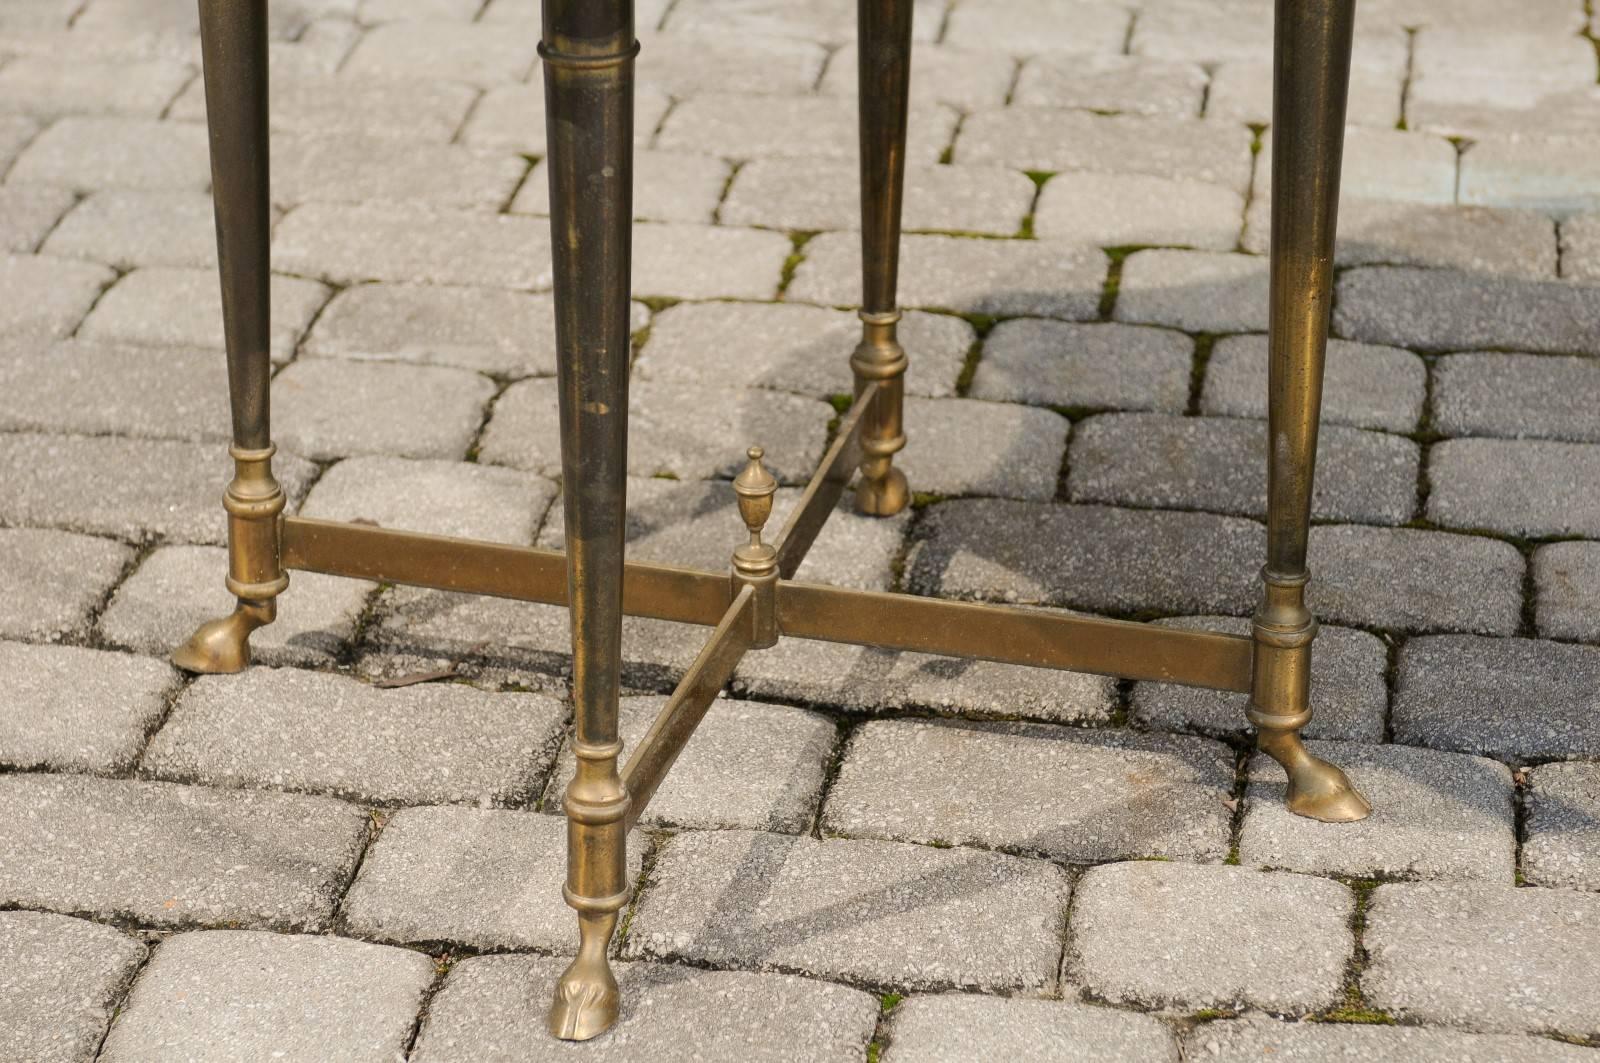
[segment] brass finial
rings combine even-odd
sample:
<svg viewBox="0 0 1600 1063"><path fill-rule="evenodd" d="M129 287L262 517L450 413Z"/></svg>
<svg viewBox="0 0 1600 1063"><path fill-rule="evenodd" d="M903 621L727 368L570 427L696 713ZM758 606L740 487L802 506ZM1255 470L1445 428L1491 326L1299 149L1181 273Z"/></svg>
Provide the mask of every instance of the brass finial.
<svg viewBox="0 0 1600 1063"><path fill-rule="evenodd" d="M764 450L758 446L751 446L747 452L748 463L734 480L734 488L737 495L740 514L750 534L749 547L762 547L761 533L771 513L774 495L777 488L777 481L763 465Z"/></svg>

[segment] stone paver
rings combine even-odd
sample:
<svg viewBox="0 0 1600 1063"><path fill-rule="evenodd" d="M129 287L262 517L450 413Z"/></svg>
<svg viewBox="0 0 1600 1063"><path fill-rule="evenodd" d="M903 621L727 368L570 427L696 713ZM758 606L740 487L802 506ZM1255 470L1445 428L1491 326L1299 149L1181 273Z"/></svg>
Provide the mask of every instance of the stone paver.
<svg viewBox="0 0 1600 1063"><path fill-rule="evenodd" d="M508 32L505 27L483 23L465 24L446 21L416 21L385 24L367 32L340 69L341 80L376 78L395 80L413 76L418 69L428 70L433 77L486 88L499 83L523 81L536 66L537 35Z"/></svg>
<svg viewBox="0 0 1600 1063"><path fill-rule="evenodd" d="M527 812L466 808L431 807L402 809L389 820L363 862L361 871L342 903L343 931L383 942L410 944L447 942L485 950L532 949L568 955L577 950L576 916L560 899L566 864L566 829L564 819ZM636 833L628 840L630 881L638 876L645 839Z"/></svg>
<svg viewBox="0 0 1600 1063"><path fill-rule="evenodd" d="M1379 199L1402 203L1447 204L1456 203L1457 150L1450 141L1442 137L1360 126L1346 127L1340 185L1341 196L1348 200ZM1273 140L1270 131L1263 136L1260 159L1265 161L1255 170L1255 198L1266 201L1271 194Z"/></svg>
<svg viewBox="0 0 1600 1063"><path fill-rule="evenodd" d="M545 110L542 73L525 84L505 84L495 86L481 96L461 132L462 144L499 149L526 155L543 156L548 152L543 117ZM665 93L648 85L641 85L635 90L634 129L636 147L647 147L672 101Z"/></svg>
<svg viewBox="0 0 1600 1063"><path fill-rule="evenodd" d="M643 224L633 227L632 291L637 295L684 299L731 298L765 300L775 297L786 262L794 246L783 234L759 230L680 224Z"/></svg>
<svg viewBox="0 0 1600 1063"><path fill-rule="evenodd" d="M1278 1063L1309 1063L1342 1058L1404 1059L1418 1063L1503 1063L1510 1060L1538 1060L1553 1063L1585 1063L1592 1058L1592 1050L1532 1037L1469 1033L1434 1028L1317 1022L1281 1022L1263 1017L1203 1024L1188 1033L1184 1042L1190 1058L1229 1063L1252 1063L1267 1057Z"/></svg>
<svg viewBox="0 0 1600 1063"><path fill-rule="evenodd" d="M21 433L0 435L0 522L56 527L135 540L159 537L178 542L222 543L226 538L226 517L219 500L230 471L224 447L165 441L126 440L113 437L47 436ZM315 468L308 463L280 450L273 463L274 473L293 507L303 495Z"/></svg>
<svg viewBox="0 0 1600 1063"><path fill-rule="evenodd" d="M363 523L430 534L526 545L532 542L539 524L558 492L554 482L504 468L469 463L365 457L342 460L323 475L301 508L301 515L328 520Z"/></svg>
<svg viewBox="0 0 1600 1063"><path fill-rule="evenodd" d="M0 333L31 339L68 336L76 329L115 276L109 269L98 265L30 255L7 255L0 258L0 285L7 293L7 301L0 308Z"/></svg>
<svg viewBox="0 0 1600 1063"><path fill-rule="evenodd" d="M137 437L219 441L229 438L229 415L226 401L218 401L226 392L226 361L218 352L184 348L165 349L75 341L48 344L33 342L11 342L8 353L0 353L0 426L7 430L59 431L90 435L118 434Z"/></svg>
<svg viewBox="0 0 1600 1063"><path fill-rule="evenodd" d="M207 269L142 268L121 278L103 295L78 331L83 338L142 345L203 347L221 350L224 346L220 288L215 274ZM277 362L288 358L299 339L329 294L323 285L303 279L273 275L269 290L272 303L271 353Z"/></svg>
<svg viewBox="0 0 1600 1063"><path fill-rule="evenodd" d="M1137 861L1093 867L1080 879L1074 901L1065 976L1106 1002L1188 1011L1204 1008L1258 1007L1278 1013L1312 1013L1341 1000L1345 967L1354 945L1348 923L1355 897L1346 887L1326 879L1218 865L1207 866L1159 861Z"/></svg>
<svg viewBox="0 0 1600 1063"><path fill-rule="evenodd" d="M434 977L433 960L419 953L323 936L282 935L243 931L211 931L176 936L160 945L135 986L99 1057L104 1060L164 1063L201 1058L223 1046L241 1058L376 1060L401 1056L409 1040L417 1012Z"/></svg>
<svg viewBox="0 0 1600 1063"><path fill-rule="evenodd" d="M1261 257L1197 251L1153 250L1134 253L1124 263L1113 314L1116 321L1169 326L1191 332L1263 331L1267 326L1268 286L1267 260Z"/></svg>
<svg viewBox="0 0 1600 1063"><path fill-rule="evenodd" d="M0 641L0 669L10 677L6 713L0 717L0 763L15 769L116 773L130 769L149 733L166 710L169 693L177 686L178 674L165 664L120 654L67 646L36 646Z"/></svg>
<svg viewBox="0 0 1600 1063"><path fill-rule="evenodd" d="M921 42L913 44L911 61L916 72L910 83L910 100L920 104L942 104L964 111L1003 106L1015 75L1014 64L1010 59L988 51L934 46ZM825 73L817 87L821 94L854 97L858 94L859 55L853 39L831 55Z"/></svg>
<svg viewBox="0 0 1600 1063"><path fill-rule="evenodd" d="M1064 173L1052 177L1042 190L1036 210L1035 231L1041 239L1066 239L1103 246L1167 244L1222 251L1232 250L1237 244L1244 217L1244 197L1232 188L1193 180L1134 174Z"/></svg>
<svg viewBox="0 0 1600 1063"><path fill-rule="evenodd" d="M76 200L71 190L41 186L0 186L0 252L32 253L56 226L59 219L72 208Z"/></svg>
<svg viewBox="0 0 1600 1063"><path fill-rule="evenodd" d="M1128 33L1128 12L1114 5L1076 0L1063 5L1047 0L989 0L966 8L955 8L944 30L944 38L965 47L1002 52L1022 56L1061 51L1072 53L1120 53Z"/></svg>
<svg viewBox="0 0 1600 1063"><path fill-rule="evenodd" d="M1321 417L1324 425L1342 424L1406 433L1415 430L1423 411L1428 372L1420 357L1396 348L1332 339L1327 344ZM1213 345L1200 398L1200 412L1213 415L1261 418L1266 417L1268 386L1268 343L1265 335L1224 336Z"/></svg>
<svg viewBox="0 0 1600 1063"><path fill-rule="evenodd" d="M976 1058L1009 1060L1018 1063L1089 1063L1110 1059L1176 1061L1179 1057L1171 1032L1155 1018L1075 1003L955 994L915 996L896 1006L889 1024L889 1046L882 1056L886 1063L955 1063Z"/></svg>
<svg viewBox="0 0 1600 1063"><path fill-rule="evenodd" d="M985 339L983 354L968 393L974 398L1066 407L1141 409L1183 412L1189 397L1193 343L1187 336L1168 330L1110 323L1077 324L1020 318L1000 323Z"/></svg>
<svg viewBox="0 0 1600 1063"><path fill-rule="evenodd" d="M272 198L275 203L286 206L306 202L360 203L373 201L495 213L508 204L530 170L527 160L507 153L450 145L431 145L414 141L337 132L276 137L272 145Z"/></svg>
<svg viewBox="0 0 1600 1063"><path fill-rule="evenodd" d="M1548 637L1600 643L1600 617L1592 607L1600 598L1600 544L1573 541L1549 544L1538 548L1534 555L1533 568L1536 591L1536 622L1540 634Z"/></svg>
<svg viewBox="0 0 1600 1063"><path fill-rule="evenodd" d="M760 36L793 37L837 45L856 38L856 7L848 0L820 0L800 6L781 0L754 0L735 6L713 0L679 0L661 27L673 33L702 35L727 32ZM943 9L937 0L913 0L913 42L934 40Z"/></svg>
<svg viewBox="0 0 1600 1063"><path fill-rule="evenodd" d="M962 239L937 235L913 235L903 238L898 288L900 305L996 316L1033 316L1088 320L1096 318L1107 265L1099 251L1064 242ZM787 299L837 306L860 305L860 239L853 234L833 233L820 236L805 245L803 259L787 292Z"/></svg>
<svg viewBox="0 0 1600 1063"><path fill-rule="evenodd" d="M1461 203L1512 206L1561 214L1600 208L1600 197L1594 192L1594 181L1599 173L1591 157L1596 140L1591 128L1578 135L1515 135L1486 136L1462 155L1459 194Z"/></svg>
<svg viewBox="0 0 1600 1063"><path fill-rule="evenodd" d="M1600 649L1519 638L1494 639L1457 635L1408 640L1400 652L1393 705L1393 727L1396 741L1507 758L1547 759L1552 757L1593 756L1600 751L1600 726L1594 713L1600 682Z"/></svg>
<svg viewBox="0 0 1600 1063"><path fill-rule="evenodd" d="M215 270L216 246L212 201L207 194L196 191L108 189L89 196L72 209L50 233L43 249L49 255L98 261L122 270L161 265ZM206 274L217 288L214 273Z"/></svg>
<svg viewBox="0 0 1600 1063"><path fill-rule="evenodd" d="M858 141L856 101L842 97L737 95L708 93L688 99L671 109L653 144L657 149L745 159L766 158L854 158ZM950 142L958 118L955 111L940 105L917 104L910 108L906 149L908 162L936 163Z"/></svg>
<svg viewBox="0 0 1600 1063"><path fill-rule="evenodd" d="M1310 742L1310 752L1340 766L1374 807L1371 816L1357 823L1327 824L1291 814L1283 803L1284 771L1268 758L1258 755L1251 759L1247 810L1239 842L1242 865L1359 878L1444 878L1511 884L1516 866L1512 781L1509 769L1495 761L1402 746L1343 742Z"/></svg>
<svg viewBox="0 0 1600 1063"><path fill-rule="evenodd" d="M600 1063L632 1063L643 1058L666 1063L694 1063L706 1059L736 1059L750 1063L825 1063L864 1054L880 1010L878 1001L862 991L793 976L707 971L677 966L628 963L613 968L623 991L619 1023L604 1037L583 1045L581 1054ZM571 1047L548 1036L542 1009L529 1007L528 1001L549 998L566 961L521 956L486 956L467 959L455 965L432 1003L412 1058L417 1063L536 1063L570 1057Z"/></svg>
<svg viewBox="0 0 1600 1063"><path fill-rule="evenodd" d="M1388 698L1385 676L1388 664L1388 649L1383 641L1368 633L1324 624L1317 635L1311 666L1311 705L1314 717L1302 732L1305 737L1376 743L1383 740ZM1142 727L1166 731L1189 731L1228 737L1244 735L1251 728L1244 715L1250 698L1245 694L1142 682L1135 684L1130 703L1132 720ZM1173 618L1157 621L1164 625L1245 635L1250 633L1250 622L1238 617L1206 616Z"/></svg>
<svg viewBox="0 0 1600 1063"><path fill-rule="evenodd" d="M1591 358L1490 353L1463 353L1442 357L1435 363L1432 396L1433 424L1443 434L1516 438L1546 438L1582 442L1600 442L1600 424L1591 413L1600 402L1600 361Z"/></svg>
<svg viewBox="0 0 1600 1063"><path fill-rule="evenodd" d="M1526 880L1536 885L1572 887L1591 890L1600 889L1600 766L1591 762L1549 763L1529 770L1526 803L1527 814L1521 864Z"/></svg>
<svg viewBox="0 0 1600 1063"><path fill-rule="evenodd" d="M97 779L85 776L12 774L0 777L0 904L126 919L147 927L182 927L197 924L257 926L283 930L324 929L366 841L368 819L361 809L324 797L270 793L230 792L171 784Z"/></svg>
<svg viewBox="0 0 1600 1063"><path fill-rule="evenodd" d="M1600 353L1600 301L1593 289L1574 284L1401 267L1368 267L1348 270L1339 279L1333 319L1334 330L1347 338L1434 351L1492 348L1555 353Z"/></svg>
<svg viewBox="0 0 1600 1063"><path fill-rule="evenodd" d="M38 1063L74 1063L94 1057L126 985L147 952L137 939L113 928L63 916L29 911L0 912L0 1015L0 1037L12 1057Z"/></svg>
<svg viewBox="0 0 1600 1063"><path fill-rule="evenodd" d="M1218 4L1182 0L1164 5L1136 23L1129 48L1132 53L1209 63L1270 60L1272 45L1272 21L1262 18L1259 9L1249 4ZM1357 31L1352 61L1370 69L1391 70L1397 79L1405 63L1405 40L1398 24L1369 27L1364 24Z"/></svg>
<svg viewBox="0 0 1600 1063"><path fill-rule="evenodd" d="M1376 528L1353 525L1319 525L1311 529L1309 553L1313 576L1308 591L1309 606L1317 615L1331 622L1411 632L1466 631L1499 635L1513 634L1520 624L1522 583L1525 565L1519 552L1511 544L1486 538L1404 528Z"/></svg>
<svg viewBox="0 0 1600 1063"><path fill-rule="evenodd" d="M630 958L672 958L709 966L800 973L874 986L1040 990L1054 985L1069 884L1064 871L1047 863L969 850L944 850L886 842L797 838L746 832L722 831L679 835L664 845L651 873L654 883L639 903L623 953Z"/></svg>
<svg viewBox="0 0 1600 1063"><path fill-rule="evenodd" d="M718 92L754 95L800 96L809 93L817 82L829 57L823 46L814 41L763 35L742 36L735 33L709 33L697 35L667 33L650 35L636 69L639 80L679 99Z"/></svg>
<svg viewBox="0 0 1600 1063"><path fill-rule="evenodd" d="M1015 405L966 399L908 399L904 406L904 422L909 444L895 459L915 490L950 495L978 495L1043 500L1055 498L1062 457L1071 423L1053 412ZM970 443L978 438L988 442L981 450Z"/></svg>
<svg viewBox="0 0 1600 1063"><path fill-rule="evenodd" d="M1270 125L1272 120L1273 66L1270 58L1263 60L1242 59L1223 63L1215 68L1206 91L1205 116L1210 120L1230 121L1255 125ZM1375 70L1357 62L1352 64L1346 107L1346 118L1351 125L1393 129L1401 117L1402 79L1392 70ZM1271 157L1263 154L1262 159L1268 163Z"/></svg>
<svg viewBox="0 0 1600 1063"><path fill-rule="evenodd" d="M635 152L633 216L638 221L712 223L728 183L729 166L724 160L696 155L648 151ZM527 175L510 206L511 212L549 216L549 176L546 163L541 162ZM723 212L722 221L733 224L765 224L758 221L741 221Z"/></svg>
<svg viewBox="0 0 1600 1063"><path fill-rule="evenodd" d="M1103 414L1077 424L1069 457L1068 496L1074 501L1216 511L1263 518L1266 514L1266 422L1224 418L1187 418L1161 414ZM1320 430L1312 510L1313 519L1358 521L1377 524L1402 524L1414 515L1420 448L1411 440L1332 424Z"/></svg>
<svg viewBox="0 0 1600 1063"><path fill-rule="evenodd" d="M861 337L862 325L855 313L799 304L712 302L680 304L666 309L652 319L649 340L633 364L636 380L683 382L687 384L770 388L822 397L850 393L854 384L848 358ZM952 395L975 336L971 326L956 316L909 311L903 317L896 332L911 361L904 380L908 395L944 397Z"/></svg>
<svg viewBox="0 0 1600 1063"><path fill-rule="evenodd" d="M1592 283L1600 279L1600 214L1588 213L1564 219L1559 226L1559 251L1562 276L1582 282Z"/></svg>
<svg viewBox="0 0 1600 1063"><path fill-rule="evenodd" d="M1198 115L1207 84L1206 72L1196 64L1135 56L1096 54L1052 55L1032 57L1022 68L1012 94L1012 104L1023 107L1077 108L1103 112L1119 112L1152 117L1188 118Z"/></svg>
<svg viewBox="0 0 1600 1063"><path fill-rule="evenodd" d="M383 365L348 360L309 359L290 366L274 379L274 437L280 445L318 461L365 453L424 459L460 459L466 457L483 421L485 407L496 391L494 383L482 375L449 367L412 365Z"/></svg>
<svg viewBox="0 0 1600 1063"><path fill-rule="evenodd" d="M1233 787L1232 759L1224 746L1203 740L1158 736L1085 740L1080 732L1031 726L975 727L908 721L865 723L851 738L822 817L821 829L829 834L938 844L973 845L1082 864L1144 856L1213 861L1226 857L1231 815L1223 803Z"/></svg>
<svg viewBox="0 0 1600 1063"><path fill-rule="evenodd" d="M758 702L721 698L715 701L652 799L641 820L649 825L696 829L745 829L799 834L808 828L816 811L839 734L833 720L808 710ZM668 698L657 696L625 698L620 701L620 731L625 750L637 748ZM574 773L575 758L568 745L562 751L542 805L547 811L555 811Z"/></svg>
<svg viewBox="0 0 1600 1063"><path fill-rule="evenodd" d="M288 669L255 668L238 676L203 677L186 690L144 756L141 769L150 776L227 787L263 787L331 794L371 803L431 804L465 802L486 806L524 803L537 794L552 759L563 711L557 701L539 694L485 692L457 683L383 690L346 677Z"/></svg>
<svg viewBox="0 0 1600 1063"><path fill-rule="evenodd" d="M172 545L158 547L118 586L99 621L98 633L110 645L164 658L191 636L201 623L229 614L236 603L223 581L228 570L226 549L218 546ZM254 662L277 666L325 667L336 663L357 628L377 584L316 573L293 572L290 588L277 599L277 619L250 637Z"/></svg>
<svg viewBox="0 0 1600 1063"><path fill-rule="evenodd" d="M1370 962L1361 979L1368 1005L1388 1011L1403 1021L1437 1023L1490 1032L1554 1032L1592 1038L1600 1026L1600 989L1584 975L1600 942L1600 897L1575 891L1481 885L1397 884L1378 887L1368 905L1364 943Z"/></svg>
<svg viewBox="0 0 1600 1063"><path fill-rule="evenodd" d="M96 612L135 556L134 550L111 540L53 530L21 528L0 528L0 583L12 591L0 599L0 637L52 641L82 635L87 630L91 613Z"/></svg>
<svg viewBox="0 0 1600 1063"><path fill-rule="evenodd" d="M1427 506L1428 517L1442 526L1463 529L1483 529L1525 537L1581 536L1600 537L1600 445L1530 440L1459 439L1438 443L1429 450L1428 475L1431 486Z"/></svg>
<svg viewBox="0 0 1600 1063"><path fill-rule="evenodd" d="M84 193L108 187L206 189L210 179L206 129L202 126L140 118L69 116L56 121L34 139L12 166L6 179L15 184L49 184Z"/></svg>
<svg viewBox="0 0 1600 1063"><path fill-rule="evenodd" d="M409 71L397 78L339 77L322 70L289 70L273 56L269 120L274 131L337 133L368 137L389 137L407 141L448 142L460 127L479 93L466 84L419 75L425 68ZM183 121L202 122L205 118L203 82L198 77L168 111L168 117Z"/></svg>
<svg viewBox="0 0 1600 1063"><path fill-rule="evenodd" d="M908 585L913 592L967 598L995 598L1124 613L1147 611L1249 613L1259 593L1256 574L1264 548L1261 526L1249 520L1205 514L1148 512L1099 507L974 500L945 502L925 511L922 529L926 537L915 545L906 565ZM1073 543L1072 550L1038 550L1040 543ZM1201 567L1188 562L1194 556L1207 559Z"/></svg>

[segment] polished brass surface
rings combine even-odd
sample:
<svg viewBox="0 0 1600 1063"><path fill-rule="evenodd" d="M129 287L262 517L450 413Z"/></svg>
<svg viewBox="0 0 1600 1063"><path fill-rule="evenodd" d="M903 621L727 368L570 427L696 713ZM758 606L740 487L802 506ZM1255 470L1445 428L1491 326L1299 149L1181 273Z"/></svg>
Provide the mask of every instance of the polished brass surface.
<svg viewBox="0 0 1600 1063"><path fill-rule="evenodd" d="M1258 747L1280 763L1288 775L1287 804L1297 814L1328 821L1359 820L1371 809L1340 770L1308 753L1298 732L1310 720L1309 674L1316 623L1304 602L1308 535L1326 343L1332 295L1332 273L1345 115L1354 20L1354 0L1276 0L1269 313L1268 494L1268 558L1263 570L1264 598L1253 624L1256 664L1248 717L1258 731Z"/></svg>

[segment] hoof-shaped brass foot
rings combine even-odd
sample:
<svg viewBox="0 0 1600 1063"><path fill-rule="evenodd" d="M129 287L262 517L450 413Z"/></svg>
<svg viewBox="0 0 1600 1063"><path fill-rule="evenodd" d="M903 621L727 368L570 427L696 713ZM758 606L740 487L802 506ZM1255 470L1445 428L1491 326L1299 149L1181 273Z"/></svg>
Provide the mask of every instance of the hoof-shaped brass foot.
<svg viewBox="0 0 1600 1063"><path fill-rule="evenodd" d="M856 490L855 501L857 511L866 515L882 517L892 516L902 511L910 503L910 493L907 479L901 469L891 466L887 474L879 478L861 480Z"/></svg>
<svg viewBox="0 0 1600 1063"><path fill-rule="evenodd" d="M580 917L580 952L558 981L549 1017L549 1029L552 1035L562 1040L581 1041L591 1039L608 1030L619 1016L620 993L605 954L618 918L614 912L601 917Z"/></svg>
<svg viewBox="0 0 1600 1063"><path fill-rule="evenodd" d="M187 672L205 674L230 674L242 671L251 664L250 634L256 629L272 621L275 610L273 602L251 603L241 601L232 614L203 624L187 641L172 653L171 660L175 666Z"/></svg>
<svg viewBox="0 0 1600 1063"><path fill-rule="evenodd" d="M1295 814L1326 822L1354 822L1365 818L1371 813L1371 805L1355 787L1341 769L1319 758L1308 755L1290 772L1285 805Z"/></svg>

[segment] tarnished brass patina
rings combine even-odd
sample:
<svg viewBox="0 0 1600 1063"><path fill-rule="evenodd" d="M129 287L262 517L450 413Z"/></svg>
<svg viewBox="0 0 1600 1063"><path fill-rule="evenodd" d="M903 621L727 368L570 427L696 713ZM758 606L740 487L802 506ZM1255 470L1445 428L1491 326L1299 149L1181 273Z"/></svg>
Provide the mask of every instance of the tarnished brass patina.
<svg viewBox="0 0 1600 1063"><path fill-rule="evenodd" d="M559 981L548 1019L552 1035L574 1041L595 1037L616 1021L620 1000L607 952L629 898L624 840L742 658L789 636L1247 692L1259 747L1286 768L1290 810L1330 822L1360 819L1370 808L1339 769L1310 755L1298 734L1311 717L1308 677L1316 622L1305 605L1306 552L1327 325L1354 0L1278 0L1271 259L1268 548L1263 601L1248 637L981 603L947 601L797 582L792 578L853 478L860 511L885 516L904 509L910 493L892 458L904 445L902 399L907 357L896 336L896 291L909 77L911 0L859 0L863 243L863 337L851 356L856 396L816 471L773 543L764 538L777 485L754 446L733 485L747 536L722 573L624 560L632 156L632 80L636 52L631 0L544 0L543 39L566 543L565 553L284 515L284 494L272 477L268 403L266 0L200 0L236 469L223 500L229 523L229 588L239 601L232 615L204 625L173 659L191 672L232 672L249 665L249 633L272 619L290 569L565 605L572 624L575 775L564 796L569 835L565 899L579 916L579 952ZM625 613L707 626L713 633L624 767L618 729L621 623Z"/></svg>

